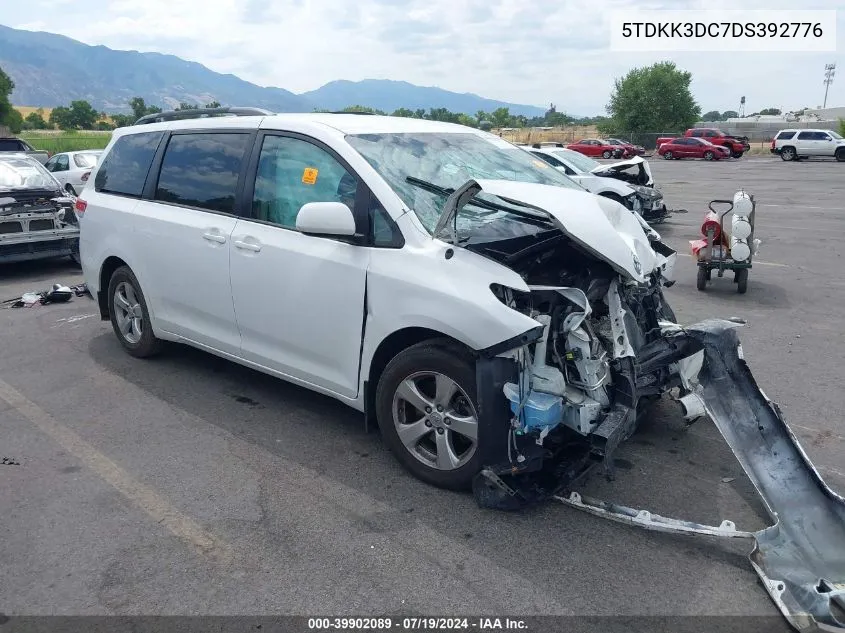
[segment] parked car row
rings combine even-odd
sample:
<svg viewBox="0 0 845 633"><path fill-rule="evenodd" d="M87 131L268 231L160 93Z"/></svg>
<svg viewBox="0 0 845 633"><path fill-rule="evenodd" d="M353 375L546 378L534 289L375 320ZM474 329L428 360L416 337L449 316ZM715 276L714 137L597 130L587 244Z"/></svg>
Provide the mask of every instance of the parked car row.
<svg viewBox="0 0 845 633"><path fill-rule="evenodd" d="M613 158L627 158L635 156L641 156L645 154L645 149L641 146L630 143L616 138L606 139L594 139L582 139L574 143L567 145L567 149L578 152L586 156L608 159Z"/></svg>

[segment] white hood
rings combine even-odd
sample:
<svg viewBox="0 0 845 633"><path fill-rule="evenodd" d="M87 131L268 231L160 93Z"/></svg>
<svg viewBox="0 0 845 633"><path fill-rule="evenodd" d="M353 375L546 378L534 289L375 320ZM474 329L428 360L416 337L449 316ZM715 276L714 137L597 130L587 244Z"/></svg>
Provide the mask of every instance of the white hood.
<svg viewBox="0 0 845 633"><path fill-rule="evenodd" d="M643 170L647 177L647 182L643 183L646 186L653 186L654 180L648 162L638 155L633 158L609 164L603 164L594 168L590 173L599 174L614 171L623 171L631 168L635 166L639 169Z"/></svg>
<svg viewBox="0 0 845 633"><path fill-rule="evenodd" d="M548 214L566 235L625 275L640 282L645 282L645 276L660 265L657 255L651 247L647 236L634 214L616 201L581 191L548 185L498 180L475 180L484 192L531 206Z"/></svg>

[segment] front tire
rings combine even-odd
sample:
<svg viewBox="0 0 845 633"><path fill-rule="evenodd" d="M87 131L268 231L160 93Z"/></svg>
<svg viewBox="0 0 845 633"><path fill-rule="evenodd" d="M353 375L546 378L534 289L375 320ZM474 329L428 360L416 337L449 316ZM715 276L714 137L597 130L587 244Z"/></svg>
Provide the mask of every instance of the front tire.
<svg viewBox="0 0 845 633"><path fill-rule="evenodd" d="M704 160L709 161L710 161L714 160L715 156L715 154L711 151L705 151L703 155Z"/></svg>
<svg viewBox="0 0 845 633"><path fill-rule="evenodd" d="M666 160L671 160L673 157L673 153L670 151L666 151L665 153L664 151L663 158Z"/></svg>
<svg viewBox="0 0 845 633"><path fill-rule="evenodd" d="M840 149L835 153L835 157L838 162L845 162L845 149Z"/></svg>
<svg viewBox="0 0 845 633"><path fill-rule="evenodd" d="M112 273L108 288L109 313L113 329L120 343L129 354L135 357L144 358L153 356L160 352L163 343L153 333L146 301L137 278L129 267L121 266Z"/></svg>
<svg viewBox="0 0 845 633"><path fill-rule="evenodd" d="M419 479L439 487L456 490L470 489L473 478L481 468L478 442L481 429L478 414L475 367L472 358L458 346L444 339L423 342L405 349L389 362L378 383L376 394L376 412L379 426L385 442L403 466Z"/></svg>
<svg viewBox="0 0 845 633"><path fill-rule="evenodd" d="M613 155L611 151L607 150L606 150L602 153L602 157L605 159L610 159L612 156Z"/></svg>

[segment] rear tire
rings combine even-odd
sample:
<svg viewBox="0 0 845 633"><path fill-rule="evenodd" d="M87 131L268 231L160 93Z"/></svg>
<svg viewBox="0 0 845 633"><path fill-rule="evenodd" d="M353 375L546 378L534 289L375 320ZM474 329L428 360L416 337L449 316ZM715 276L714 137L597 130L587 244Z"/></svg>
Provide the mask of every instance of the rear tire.
<svg viewBox="0 0 845 633"><path fill-rule="evenodd" d="M697 289L700 291L704 291L709 277L707 269L703 266L699 266L697 276Z"/></svg>
<svg viewBox="0 0 845 633"><path fill-rule="evenodd" d="M144 358L154 356L162 350L163 342L154 335L146 302L138 280L128 266L122 266L115 270L110 279L107 293L110 319L115 333L120 343L129 354L138 358Z"/></svg>
<svg viewBox="0 0 845 633"><path fill-rule="evenodd" d="M602 157L605 159L610 159L613 155L611 151L607 150L606 150L602 153Z"/></svg>
<svg viewBox="0 0 845 633"><path fill-rule="evenodd" d="M663 158L667 160L671 160L673 157L673 155L671 151L667 151L663 153Z"/></svg>
<svg viewBox="0 0 845 633"><path fill-rule="evenodd" d="M379 379L375 399L377 420L385 442L403 466L416 477L432 485L453 490L466 490L471 487L473 478L481 469L481 453L478 449L480 435L483 431L478 414L475 365L471 357L459 346L445 339L434 339L414 345L401 352L390 361Z"/></svg>
<svg viewBox="0 0 845 633"><path fill-rule="evenodd" d="M780 156L783 161L792 161L797 160L797 153L794 147L788 146L784 146L780 152Z"/></svg>

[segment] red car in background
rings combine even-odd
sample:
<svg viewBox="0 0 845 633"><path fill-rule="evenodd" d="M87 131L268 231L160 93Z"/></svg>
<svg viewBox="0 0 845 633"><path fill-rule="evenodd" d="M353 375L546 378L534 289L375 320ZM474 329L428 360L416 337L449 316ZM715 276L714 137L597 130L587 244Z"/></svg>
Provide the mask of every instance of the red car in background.
<svg viewBox="0 0 845 633"><path fill-rule="evenodd" d="M731 153L730 149L710 143L704 139L698 138L682 137L672 139L659 145L657 153L665 159L698 158L706 160L717 160L730 157Z"/></svg>
<svg viewBox="0 0 845 633"><path fill-rule="evenodd" d="M612 145L604 141L597 139L583 139L568 145L565 148L576 151L587 156L605 158L605 159L614 158L622 158L624 154L624 148Z"/></svg>
<svg viewBox="0 0 845 633"><path fill-rule="evenodd" d="M645 155L646 151L644 147L630 143L620 139L613 138L609 138L604 141L611 145L623 148L623 158L627 158L635 156L641 156Z"/></svg>

